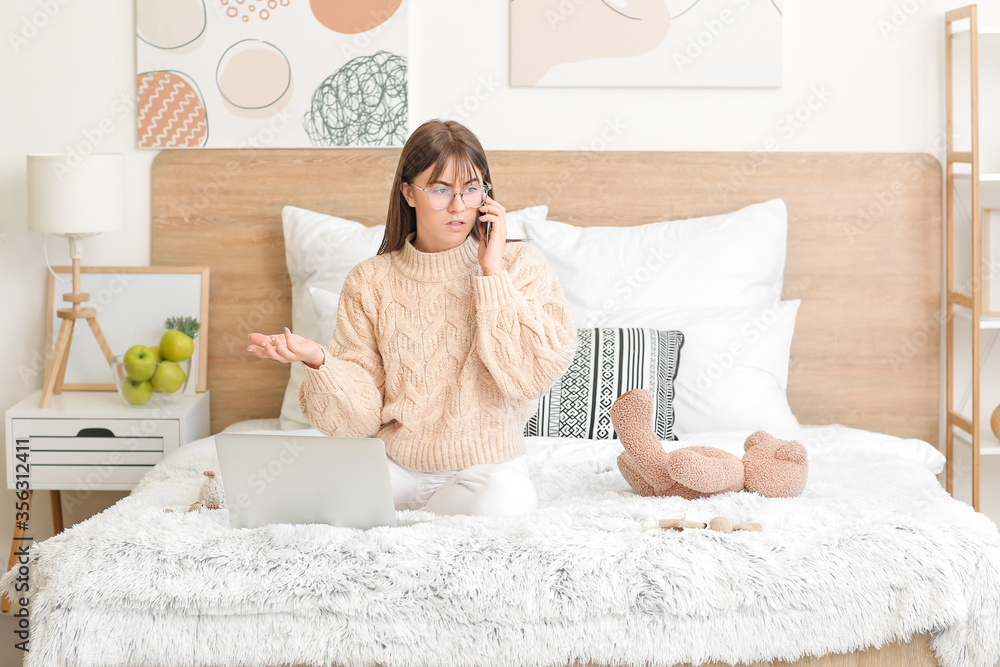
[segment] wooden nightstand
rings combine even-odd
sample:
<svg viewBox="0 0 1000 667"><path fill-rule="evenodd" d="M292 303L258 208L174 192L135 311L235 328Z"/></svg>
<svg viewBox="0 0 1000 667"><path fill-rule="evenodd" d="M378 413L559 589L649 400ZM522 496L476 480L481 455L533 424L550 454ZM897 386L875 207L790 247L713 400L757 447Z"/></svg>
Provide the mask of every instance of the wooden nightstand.
<svg viewBox="0 0 1000 667"><path fill-rule="evenodd" d="M70 490L129 490L160 460L183 444L209 435L209 392L177 398L173 405L155 405L156 398L145 406L133 407L126 404L116 392L68 391L52 396L48 408L38 408L41 391L36 391L7 410L5 414L8 489L15 489L16 441L31 437L31 489Z"/></svg>
<svg viewBox="0 0 1000 667"><path fill-rule="evenodd" d="M180 397L171 405L156 404L155 399L145 406L133 407L126 404L117 392L97 391L66 391L52 396L46 408L38 408L41 391L36 391L5 411L7 489L25 490L24 485L17 486L18 476L28 470L31 490L46 489L52 492L53 523L55 535L63 530L60 490L129 490L161 459L182 445L210 434L209 392ZM15 530L8 569L14 565L16 549L24 539L24 523L19 527L15 516ZM1 610L6 611L9 605L5 596ZM24 448L30 437L30 453Z"/></svg>

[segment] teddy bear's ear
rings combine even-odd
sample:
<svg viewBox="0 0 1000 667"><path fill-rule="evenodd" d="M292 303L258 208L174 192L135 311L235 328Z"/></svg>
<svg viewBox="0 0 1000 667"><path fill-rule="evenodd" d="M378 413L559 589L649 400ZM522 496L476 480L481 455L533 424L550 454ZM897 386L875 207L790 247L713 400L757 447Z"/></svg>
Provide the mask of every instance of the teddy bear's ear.
<svg viewBox="0 0 1000 667"><path fill-rule="evenodd" d="M776 459L786 460L798 464L805 464L807 461L807 454L803 445L796 441L791 441L780 446L776 451L774 455Z"/></svg>
<svg viewBox="0 0 1000 667"><path fill-rule="evenodd" d="M748 452L751 448L764 443L772 437L764 431L756 431L747 438L744 444L744 450Z"/></svg>

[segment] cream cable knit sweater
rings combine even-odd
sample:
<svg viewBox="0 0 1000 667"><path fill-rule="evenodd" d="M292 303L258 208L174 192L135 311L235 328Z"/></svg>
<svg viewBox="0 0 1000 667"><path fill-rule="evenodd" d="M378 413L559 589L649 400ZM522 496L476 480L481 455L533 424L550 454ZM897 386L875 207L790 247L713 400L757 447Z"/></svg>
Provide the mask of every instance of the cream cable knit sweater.
<svg viewBox="0 0 1000 667"><path fill-rule="evenodd" d="M346 279L339 303L336 329L319 370L306 366L300 393L301 411L318 430L331 435L383 438L389 457L404 467L424 471L452 470L509 460L524 452L523 429L535 402L565 371L577 346L574 314L542 253L527 243L506 244L502 273L483 277L477 258L478 241L471 238L452 250L426 254L412 247L412 234L403 249L368 259L352 269Z"/></svg>

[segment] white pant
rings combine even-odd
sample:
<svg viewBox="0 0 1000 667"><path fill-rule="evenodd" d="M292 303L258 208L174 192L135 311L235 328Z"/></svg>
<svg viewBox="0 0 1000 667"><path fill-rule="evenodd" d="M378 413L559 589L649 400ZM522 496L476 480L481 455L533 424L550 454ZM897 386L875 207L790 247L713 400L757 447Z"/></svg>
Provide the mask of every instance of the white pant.
<svg viewBox="0 0 1000 667"><path fill-rule="evenodd" d="M535 488L527 472L527 467L523 456L502 463L476 465L465 469L435 472L423 472L406 468L389 460L390 478L396 509L421 509L445 515L457 514L507 516L525 513L536 509L538 500Z"/></svg>

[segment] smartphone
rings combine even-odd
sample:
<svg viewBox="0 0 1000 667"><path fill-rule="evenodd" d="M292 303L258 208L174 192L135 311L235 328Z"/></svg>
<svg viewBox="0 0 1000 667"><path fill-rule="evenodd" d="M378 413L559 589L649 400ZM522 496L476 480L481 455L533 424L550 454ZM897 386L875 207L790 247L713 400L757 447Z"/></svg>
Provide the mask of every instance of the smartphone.
<svg viewBox="0 0 1000 667"><path fill-rule="evenodd" d="M488 246L490 238L491 228L491 221L480 221L483 229L483 241L485 246Z"/></svg>

